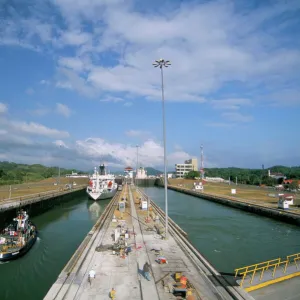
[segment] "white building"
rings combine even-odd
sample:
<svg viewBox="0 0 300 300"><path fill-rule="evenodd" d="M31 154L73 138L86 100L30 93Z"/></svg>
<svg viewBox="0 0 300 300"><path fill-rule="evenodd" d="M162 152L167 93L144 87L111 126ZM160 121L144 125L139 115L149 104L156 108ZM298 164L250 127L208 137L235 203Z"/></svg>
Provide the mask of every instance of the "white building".
<svg viewBox="0 0 300 300"><path fill-rule="evenodd" d="M124 171L125 175L125 178L133 178L133 169L130 167L126 167Z"/></svg>
<svg viewBox="0 0 300 300"><path fill-rule="evenodd" d="M149 176L147 176L147 171L142 167L140 167L137 172L136 177L138 179L145 179Z"/></svg>
<svg viewBox="0 0 300 300"><path fill-rule="evenodd" d="M65 176L68 178L89 178L89 175L83 174L79 174L75 172L72 172L72 174L66 174Z"/></svg>
<svg viewBox="0 0 300 300"><path fill-rule="evenodd" d="M183 178L185 174L189 173L191 171L197 171L198 169L198 163L197 158L194 158L187 160L182 164L175 164L176 177L179 178Z"/></svg>

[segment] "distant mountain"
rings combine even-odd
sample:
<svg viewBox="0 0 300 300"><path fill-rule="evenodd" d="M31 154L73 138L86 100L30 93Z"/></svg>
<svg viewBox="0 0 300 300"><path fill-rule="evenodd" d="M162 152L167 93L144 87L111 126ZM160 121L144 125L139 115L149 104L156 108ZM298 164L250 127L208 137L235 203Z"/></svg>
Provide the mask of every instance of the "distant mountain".
<svg viewBox="0 0 300 300"><path fill-rule="evenodd" d="M163 173L163 172L158 170L151 167L145 167L146 172L147 170L147 175L149 176L153 175L151 176L156 176Z"/></svg>

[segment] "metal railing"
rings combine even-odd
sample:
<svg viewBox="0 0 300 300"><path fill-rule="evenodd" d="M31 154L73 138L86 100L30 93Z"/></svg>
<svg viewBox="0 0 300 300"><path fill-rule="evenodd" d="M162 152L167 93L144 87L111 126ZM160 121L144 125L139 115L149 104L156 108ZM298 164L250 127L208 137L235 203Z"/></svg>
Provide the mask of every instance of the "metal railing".
<svg viewBox="0 0 300 300"><path fill-rule="evenodd" d="M240 285L242 287L245 279L248 275L251 276L250 285L251 285L254 279L257 272L261 272L259 278L260 282L262 280L266 270L272 269L272 278L274 278L275 274L278 269L278 267L282 266L284 267L283 272L283 274L285 274L287 270L287 268L290 263L294 263L296 267L296 269L299 269L297 263L300 259L300 253L298 253L287 256L285 260L283 260L280 258L275 259L255 264L236 269L235 270L235 277L240 276L242 276L242 279Z"/></svg>

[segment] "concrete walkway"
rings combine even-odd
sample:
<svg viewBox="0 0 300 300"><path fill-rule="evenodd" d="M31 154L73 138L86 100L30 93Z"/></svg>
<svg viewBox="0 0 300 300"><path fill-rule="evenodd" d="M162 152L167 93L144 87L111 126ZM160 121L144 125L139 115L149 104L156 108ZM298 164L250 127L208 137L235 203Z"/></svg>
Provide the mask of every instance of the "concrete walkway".
<svg viewBox="0 0 300 300"><path fill-rule="evenodd" d="M136 253L137 263L139 270L142 270L145 262L151 263L145 246L144 237L141 230L140 224L138 220L138 216L135 207L131 191L129 189L129 195L131 210L132 222L134 230L136 234L135 240L137 248L142 247ZM139 278L141 285L142 299L147 300L159 300L159 298L155 283L153 278L149 281L144 278L139 271Z"/></svg>
<svg viewBox="0 0 300 300"><path fill-rule="evenodd" d="M153 280L149 282L140 274L139 269L142 269L144 263L147 259L147 254L145 250L133 251L124 259L112 254L112 250L106 249L113 244L111 235L116 227L116 223L111 223L111 216L107 221L107 225L94 233L95 237L87 247L87 253L83 253L82 256L86 255L85 259L79 259L71 274L65 282L65 274L61 274L44 299L76 299L80 300L103 299L110 299L109 294L113 287L116 291L116 299L121 300L153 299L154 300L159 299L155 285ZM130 217L130 214L137 216L133 205L127 216L123 215L128 227L135 230L137 234L136 240L132 234L128 243L133 246L143 244L143 238L141 234L137 220ZM96 277L92 280L91 285L87 280L89 271L93 269L96 273ZM99 245L101 249L99 252L95 250Z"/></svg>
<svg viewBox="0 0 300 300"><path fill-rule="evenodd" d="M225 288L218 283L205 268L191 260L183 246L178 244L171 234L166 241L153 230L153 220L146 224L144 219L147 213L139 208L139 205L134 203L133 195L130 186L116 196L118 197L111 202L111 212L100 227L90 232L83 248L82 254L75 260L75 264L69 263L62 272L44 299L49 300L55 299L78 300L110 299L109 294L113 287L116 291L116 300L173 300L177 298L172 294L173 283L166 284L166 279L174 281L170 275L180 271L187 277L193 288L193 293L196 300L209 300L254 299L249 296L232 298ZM132 246L132 251L124 258L113 254L111 247L113 243L113 234L117 224L111 221L113 213L119 218L118 223L126 222L129 233L127 244ZM126 211L120 219L121 215L115 207L121 197L127 197L129 201ZM168 264L158 264L153 249L162 249L162 253L168 259ZM142 273L143 266L146 261L151 265L151 281L146 280ZM88 273L92 270L96 271L96 276L89 284ZM133 194L137 197L141 194Z"/></svg>

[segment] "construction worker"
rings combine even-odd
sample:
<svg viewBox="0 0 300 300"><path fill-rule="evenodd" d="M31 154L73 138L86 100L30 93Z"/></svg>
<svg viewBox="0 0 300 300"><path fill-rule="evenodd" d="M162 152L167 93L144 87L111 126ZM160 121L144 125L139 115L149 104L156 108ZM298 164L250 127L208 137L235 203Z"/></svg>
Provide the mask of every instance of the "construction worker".
<svg viewBox="0 0 300 300"><path fill-rule="evenodd" d="M148 281L152 280L150 278L150 264L149 266L148 262L146 262L143 267L144 278L145 277Z"/></svg>
<svg viewBox="0 0 300 300"><path fill-rule="evenodd" d="M110 298L113 300L114 300L116 296L116 292L114 288L112 288L112 290L110 292Z"/></svg>
<svg viewBox="0 0 300 300"><path fill-rule="evenodd" d="M88 276L88 281L91 285L91 280L95 278L95 271L94 270L90 270Z"/></svg>

